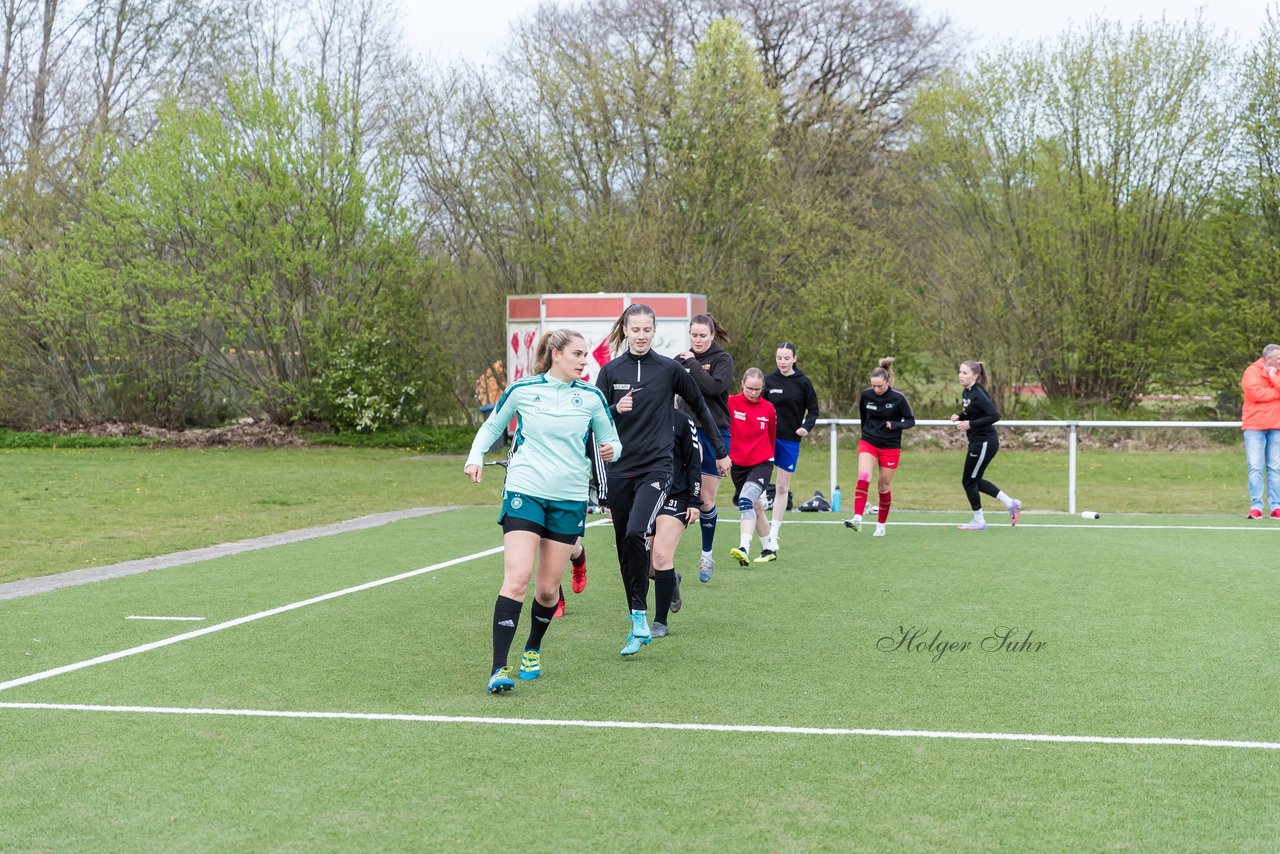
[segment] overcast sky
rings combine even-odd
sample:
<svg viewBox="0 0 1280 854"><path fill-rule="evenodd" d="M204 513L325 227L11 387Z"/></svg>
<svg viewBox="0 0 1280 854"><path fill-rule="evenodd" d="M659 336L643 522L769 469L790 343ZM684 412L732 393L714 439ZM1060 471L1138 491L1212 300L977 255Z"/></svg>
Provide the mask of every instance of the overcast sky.
<svg viewBox="0 0 1280 854"><path fill-rule="evenodd" d="M1203 7L1206 21L1218 28L1231 31L1243 44L1252 40L1266 18L1266 0L1216 0L1211 5L1200 0L1071 0L1051 3L1032 0L917 0L916 5L929 16L949 16L958 30L970 34L974 49L985 49L1011 39L1026 40L1055 36L1074 24L1077 28L1092 17L1106 17L1132 22L1140 18L1151 22L1165 16L1171 20L1191 19ZM538 0L403 0L402 20L408 45L443 62L460 57L480 62L505 43L511 22L534 11Z"/></svg>
<svg viewBox="0 0 1280 854"><path fill-rule="evenodd" d="M1265 20L1266 6L1263 1L1217 0L1211 5L1200 0L1072 0L1060 3L1042 3L1013 0L921 0L916 4L928 14L949 15L957 29L971 33L975 48L985 48L1010 40L1031 40L1055 36L1071 27L1078 29L1088 20L1101 17L1131 23L1138 20L1157 21L1163 16L1171 21L1192 20L1202 8L1205 21L1216 28L1228 30L1242 43L1252 42Z"/></svg>

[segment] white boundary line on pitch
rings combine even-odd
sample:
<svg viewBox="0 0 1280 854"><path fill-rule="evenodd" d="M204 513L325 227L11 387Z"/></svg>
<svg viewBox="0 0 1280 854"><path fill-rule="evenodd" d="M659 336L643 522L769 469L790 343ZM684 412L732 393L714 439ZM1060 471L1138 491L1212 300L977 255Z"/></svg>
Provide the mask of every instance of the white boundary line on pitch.
<svg viewBox="0 0 1280 854"><path fill-rule="evenodd" d="M308 606L406 579L473 560L501 553L504 549L501 546L332 592L309 598L163 639L22 677L0 682L0 691L40 681L100 664L106 663L146 652Z"/></svg>
<svg viewBox="0 0 1280 854"><path fill-rule="evenodd" d="M1034 528L1073 529L1088 530L1153 530L1237 532L1241 531L1256 532L1280 533L1280 526L1225 526L1112 524L1101 522L1062 523L1020 522L1017 529ZM959 527L964 520L949 522L890 521L886 524L890 527ZM843 519L821 520L794 520L787 518L783 524L832 525L843 525ZM995 529L1012 526L1003 525L997 521L988 523L988 528ZM872 524L875 519L864 519L864 524Z"/></svg>
<svg viewBox="0 0 1280 854"><path fill-rule="evenodd" d="M141 645L6 681L0 683L0 691L28 684L105 663L136 655L301 608L411 578L441 569L502 553L503 546L493 548L358 585L324 594ZM602 520L586 525L590 527L605 524Z"/></svg>
<svg viewBox="0 0 1280 854"><path fill-rule="evenodd" d="M206 617L186 616L159 616L137 615L128 615L123 619L127 620L152 621L205 621Z"/></svg>
<svg viewBox="0 0 1280 854"><path fill-rule="evenodd" d="M797 735L915 738L973 741L995 741L1147 746L1177 746L1269 750L1280 750L1280 742L1156 737L1085 736L1025 733L997 733L861 728L710 724L665 722L528 719L485 716L462 716L386 713L193 708L49 703L0 702L0 709L70 711L145 714L299 719L382 721L603 729L660 730Z"/></svg>

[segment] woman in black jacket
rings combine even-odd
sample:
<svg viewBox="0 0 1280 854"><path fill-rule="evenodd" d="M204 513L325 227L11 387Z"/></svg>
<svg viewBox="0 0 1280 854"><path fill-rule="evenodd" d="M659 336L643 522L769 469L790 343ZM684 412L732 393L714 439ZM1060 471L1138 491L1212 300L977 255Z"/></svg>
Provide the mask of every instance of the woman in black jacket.
<svg viewBox="0 0 1280 854"><path fill-rule="evenodd" d="M692 407L701 422L715 421L691 375L675 361L652 350L656 329L656 315L649 305L635 303L626 308L609 332L610 347L621 352L597 372L596 382L612 412L619 437L627 452L618 462L608 464L607 498L632 625L622 655L631 656L652 640L647 617L650 559L648 539L653 533L654 520L667 495L672 480L674 439L672 411L676 394ZM718 470L728 473L728 451L716 433L711 437Z"/></svg>
<svg viewBox="0 0 1280 854"><path fill-rule="evenodd" d="M678 612L682 606L680 591L681 574L675 569L675 555L681 538L686 528L699 517L702 453L693 422L682 412L673 408L675 442L673 454L673 477L665 500L659 509L654 522L654 534L650 549L651 563L650 575L655 589L655 609L651 632L653 638L664 637L669 634L669 614Z"/></svg>
<svg viewBox="0 0 1280 854"><path fill-rule="evenodd" d="M782 342L775 351L776 370L765 377L765 398L774 406L777 417L777 436L775 444L775 468L776 490L769 536L771 549L775 552L779 551L778 536L787 507L787 499L790 481L797 465L802 438L812 430L819 415L818 400L812 383L796 364L796 348L792 342Z"/></svg>
<svg viewBox="0 0 1280 854"><path fill-rule="evenodd" d="M985 493L1000 500L1008 512L1013 526L1019 521L1022 502L1009 496L984 477L985 470L999 450L998 435L994 425L1000 418L997 408L986 390L988 380L984 365L981 361L971 360L959 365L958 378L964 388L960 413L950 416L958 429L967 434L968 446L962 478L962 483L973 512L972 520L957 527L964 531L980 531L987 527L981 503L981 494Z"/></svg>
<svg viewBox="0 0 1280 854"><path fill-rule="evenodd" d="M704 423L686 402L680 408L694 421L703 452L700 514L702 546L699 570L700 581L708 583L714 571L713 547L718 517L716 502L721 477L717 470L711 432L717 432L726 449L730 445L728 403L729 389L735 381L734 360L720 344L729 344L729 335L711 314L697 314L690 321L690 349L677 355L675 360L689 372L699 389L713 417L712 423Z"/></svg>
<svg viewBox="0 0 1280 854"><path fill-rule="evenodd" d="M900 461L901 433L916 424L908 399L892 385L892 356L879 360L879 366L871 371L870 386L862 392L859 401L861 436L858 446L858 478L855 493L854 517L845 521L845 526L859 532L867 501L871 472L877 468L878 516L873 536L880 537L886 535L886 523L892 500L890 487Z"/></svg>

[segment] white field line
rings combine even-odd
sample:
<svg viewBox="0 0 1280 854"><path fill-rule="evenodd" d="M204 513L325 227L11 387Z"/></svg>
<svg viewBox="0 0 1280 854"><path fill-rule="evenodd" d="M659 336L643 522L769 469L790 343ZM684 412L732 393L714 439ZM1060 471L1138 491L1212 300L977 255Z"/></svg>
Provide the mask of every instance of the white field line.
<svg viewBox="0 0 1280 854"><path fill-rule="evenodd" d="M141 714L374 721L602 729L653 730L827 736L851 736L936 739L970 741L993 741L1146 746L1175 746L1267 750L1280 750L1280 742L1213 739L970 732L893 729L682 723L670 722L528 719L485 716L461 716L384 713L191 708L44 703L0 702L0 709L14 709Z"/></svg>
<svg viewBox="0 0 1280 854"><path fill-rule="evenodd" d="M32 683L97 665L136 655L184 641L195 638L347 595L371 589L470 561L502 553L504 547L500 546L486 550L318 596L288 604L160 640L59 667L0 683L0 691ZM589 523L586 528L605 524L607 519Z"/></svg>
<svg viewBox="0 0 1280 854"><path fill-rule="evenodd" d="M501 553L504 549L500 546L494 548L336 591L306 599L141 645L6 681L0 683L1 691L150 651L319 603L411 578L440 569Z"/></svg>
<svg viewBox="0 0 1280 854"><path fill-rule="evenodd" d="M1257 525L1251 526L1145 525L1125 525L1100 522L1068 524L1020 521L1016 528L1020 530L1032 528L1093 530L1150 530L1236 532L1242 531L1276 533L1280 533L1280 525L1274 526ZM960 519L950 522L888 521L887 527L944 527L955 528L969 520ZM815 525L843 525L843 519L819 520L793 520L788 517L783 524L784 528L792 524ZM998 520L987 524L989 529L997 529L1010 526L1003 524ZM870 524L874 522L873 518L864 518L864 524ZM973 534L981 532L967 532Z"/></svg>
<svg viewBox="0 0 1280 854"><path fill-rule="evenodd" d="M129 615L124 618L128 620L155 621L204 621L206 617L186 616L158 616L136 615Z"/></svg>

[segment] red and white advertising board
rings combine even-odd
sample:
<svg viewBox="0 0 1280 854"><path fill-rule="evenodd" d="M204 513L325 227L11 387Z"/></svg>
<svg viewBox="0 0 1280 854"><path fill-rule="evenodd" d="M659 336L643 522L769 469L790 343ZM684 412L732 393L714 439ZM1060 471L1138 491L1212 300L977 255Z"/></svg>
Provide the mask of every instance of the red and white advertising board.
<svg viewBox="0 0 1280 854"><path fill-rule="evenodd" d="M583 378L592 382L600 367L616 355L610 352L607 337L611 328L626 307L636 303L646 304L654 310L658 323L652 349L663 355L672 356L689 348L688 328L691 317L706 312L706 296L698 294L650 294L642 293L602 294L562 294L511 296L507 297L506 375L509 383L532 373L536 346L543 332L559 328L571 328L584 336L591 354Z"/></svg>

